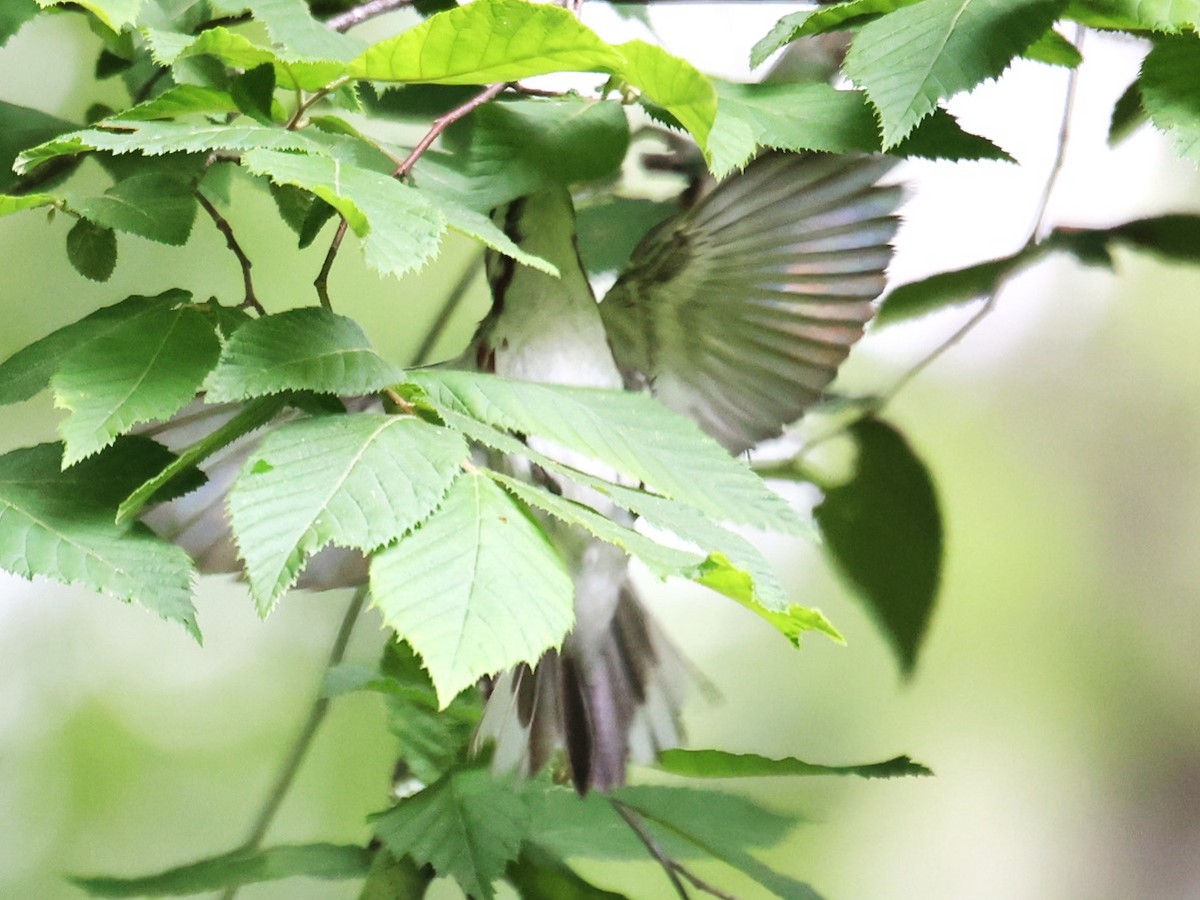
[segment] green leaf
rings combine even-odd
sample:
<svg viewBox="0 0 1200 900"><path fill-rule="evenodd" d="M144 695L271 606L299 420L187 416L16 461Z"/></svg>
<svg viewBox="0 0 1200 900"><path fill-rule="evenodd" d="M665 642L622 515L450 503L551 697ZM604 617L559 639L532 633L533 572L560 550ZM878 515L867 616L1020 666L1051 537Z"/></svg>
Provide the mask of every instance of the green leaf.
<svg viewBox="0 0 1200 900"><path fill-rule="evenodd" d="M940 273L893 289L885 298L875 318L875 327L879 328L927 314L934 311L968 302L978 297L993 295L1004 281L1021 268L1031 264L1041 257L1043 251L1038 248L1027 248L1013 255L987 261L961 269Z"/></svg>
<svg viewBox="0 0 1200 900"><path fill-rule="evenodd" d="M702 149L706 148L708 136L717 113L717 94L712 82L702 73L686 61L670 54L661 48L640 40L633 40L616 47L625 58L625 65L618 71L621 78L641 91L644 96L669 112L693 137Z"/></svg>
<svg viewBox="0 0 1200 900"><path fill-rule="evenodd" d="M650 821L708 854L743 872L780 897L790 900L819 900L819 896L810 886L775 871L744 850L744 846L769 846L781 840L794 823L794 819L773 813L740 798L727 796L717 802L718 793L666 788L648 785L624 788L614 792L614 796ZM737 834L737 841L729 839Z"/></svg>
<svg viewBox="0 0 1200 900"><path fill-rule="evenodd" d="M0 217L9 215L29 209L55 205L59 199L52 194L38 193L14 196L0 194Z"/></svg>
<svg viewBox="0 0 1200 900"><path fill-rule="evenodd" d="M124 27L134 25L143 0L37 0L44 9L70 2L83 8L92 13L114 32L120 32Z"/></svg>
<svg viewBox="0 0 1200 900"><path fill-rule="evenodd" d="M40 11L40 6L33 0L9 0L0 6L0 47L4 46L10 38L14 36L24 24L34 18Z"/></svg>
<svg viewBox="0 0 1200 900"><path fill-rule="evenodd" d="M93 897L125 898L174 896L216 891L252 884L298 877L344 880L365 878L370 867L371 855L367 848L320 843L305 845L287 845L264 849L237 850L152 875L132 878L96 877L74 877L70 880Z"/></svg>
<svg viewBox="0 0 1200 900"><path fill-rule="evenodd" d="M623 108L617 102L571 97L495 102L481 107L448 134L448 143L455 153L447 162L461 182L449 186L456 199L483 213L550 184L572 185L608 177L619 170L629 145L628 122ZM422 177L430 168L424 160L416 171ZM444 185L432 185L445 192Z"/></svg>
<svg viewBox="0 0 1200 900"><path fill-rule="evenodd" d="M263 64L232 79L229 94L236 104L238 110L256 121L269 126L273 124L272 113L276 80L274 67L269 64Z"/></svg>
<svg viewBox="0 0 1200 900"><path fill-rule="evenodd" d="M1109 28L1134 31L1177 32L1200 29L1200 0L1089 0L1085 3L1072 2L1067 14L1083 24L1101 28Z"/></svg>
<svg viewBox="0 0 1200 900"><path fill-rule="evenodd" d="M216 452L265 424L284 407L284 397L271 397L249 403L225 423L185 450L158 473L144 482L123 500L117 510L116 523L123 524L133 520L147 504L156 498L162 502L170 498L167 488L177 484L182 475Z"/></svg>
<svg viewBox="0 0 1200 900"><path fill-rule="evenodd" d="M602 523L608 519L562 498L548 499L539 492L527 496L528 487L515 489L522 499L636 554L662 577L675 573L709 587L741 603L773 625L798 648L801 635L808 630L819 630L838 642L844 642L839 632L819 611L790 603L770 564L752 544L736 534L721 527L691 507L637 490L622 487L560 464L530 448L498 429L445 407L440 411L447 424L461 431L470 438L503 453L525 457L547 471L590 488L612 499L618 506L702 549L708 556L697 566L668 547L648 545L628 536L623 529Z"/></svg>
<svg viewBox="0 0 1200 900"><path fill-rule="evenodd" d="M1077 68L1082 62L1082 56L1078 49L1068 40L1053 29L1049 29L1039 38L1027 48L1022 55L1026 58L1052 65L1070 68Z"/></svg>
<svg viewBox="0 0 1200 900"><path fill-rule="evenodd" d="M403 370L376 354L358 323L323 308L310 307L294 309L253 320L237 330L224 346L218 364L205 383L208 402L234 401L295 390L302 390L346 396L370 394L401 382L405 376Z"/></svg>
<svg viewBox="0 0 1200 900"><path fill-rule="evenodd" d="M68 233L66 241L67 256L73 267L83 276L93 281L102 282L107 281L115 267L117 259L117 243L114 231L110 228L94 224L86 219L79 219Z"/></svg>
<svg viewBox="0 0 1200 900"><path fill-rule="evenodd" d="M1192 35L1160 38L1143 61L1139 80L1142 104L1155 127L1167 133L1174 141L1178 154L1200 164L1200 91L1195 90L1200 81L1200 42Z"/></svg>
<svg viewBox="0 0 1200 900"><path fill-rule="evenodd" d="M315 91L322 89L346 74L346 63L336 59L313 61L291 61L271 49L258 45L243 34L219 26L203 30L197 35L146 28L142 30L155 61L162 66L169 66L193 57L211 56L234 68L249 70L264 64L274 65L279 84L287 88Z"/></svg>
<svg viewBox="0 0 1200 900"><path fill-rule="evenodd" d="M1123 244L1137 250L1148 252L1170 261L1194 264L1200 263L1200 215L1170 214L1135 220L1105 229L1077 229L1065 227L1057 228L1045 243L1048 247L1069 251L1086 263L1100 262L1108 264L1111 244Z"/></svg>
<svg viewBox="0 0 1200 900"><path fill-rule="evenodd" d="M134 318L127 319L65 355L52 379L56 405L71 412L60 428L66 443L64 465L71 465L109 445L116 437L142 422L168 418L193 399L205 377L216 362L221 347L211 324L198 310L185 306L170 308L158 304Z"/></svg>
<svg viewBox="0 0 1200 900"><path fill-rule="evenodd" d="M190 185L165 175L154 173L143 175L136 175L119 182L99 197L71 201L71 206L88 219L98 225L127 232L170 245L181 246L187 242L196 214L197 203Z"/></svg>
<svg viewBox="0 0 1200 900"><path fill-rule="evenodd" d="M924 776L933 774L928 768L904 756L877 763L853 765L831 766L808 763L794 758L774 759L755 754L740 754L710 749L695 750L671 749L661 752L658 761L659 766L666 771L680 776L715 778L793 776L853 775L865 778L889 778L907 776Z"/></svg>
<svg viewBox="0 0 1200 900"><path fill-rule="evenodd" d="M793 13L783 17L762 40L756 43L751 52L751 67L756 68L764 63L771 54L799 38L859 27L884 14L919 2L919 0L850 0L850 2L835 3L820 9Z"/></svg>
<svg viewBox="0 0 1200 900"><path fill-rule="evenodd" d="M421 267L436 254L446 223L445 217L429 198L422 193L384 174L321 156L284 153L266 150L252 150L243 155L243 165L254 173L267 176L277 184L290 184L309 190L340 212L357 235L364 240L364 258L368 264L382 274L400 274Z"/></svg>
<svg viewBox="0 0 1200 900"><path fill-rule="evenodd" d="M505 879L516 888L522 900L626 900L625 896L598 888L583 879L562 861L536 847L524 846L517 860L509 865L505 873Z"/></svg>
<svg viewBox="0 0 1200 900"><path fill-rule="evenodd" d="M845 74L865 90L881 117L884 148L890 148L907 136L920 121L935 110L937 102L1001 74L1015 56L1020 54L1052 25L1065 7L1065 0L926 0L890 13L866 24L856 37L844 65Z"/></svg>
<svg viewBox="0 0 1200 900"><path fill-rule="evenodd" d="M746 164L761 146L790 151L877 152L881 149L876 123L865 95L858 91L839 90L826 83L791 83L737 84L719 82L720 108L710 139L713 173L719 178ZM948 159L1012 159L988 140L963 131L951 115L940 109L923 121L909 137L890 150L896 155Z"/></svg>
<svg viewBox="0 0 1200 900"><path fill-rule="evenodd" d="M579 21L570 11L553 5L528 3L523 0L489 0L441 12L414 28L375 45L349 64L348 72L352 77L380 81L450 84L483 84L517 80L561 71L612 72L621 69L624 58Z"/></svg>
<svg viewBox="0 0 1200 900"><path fill-rule="evenodd" d="M398 858L384 849L376 852L369 872L357 900L398 900L398 898L423 898L434 876L432 870L417 866L409 857Z"/></svg>
<svg viewBox="0 0 1200 900"><path fill-rule="evenodd" d="M264 23L273 42L280 47L279 57L290 62L301 61L333 61L348 62L360 54L364 48L363 42L354 37L339 33L315 20L304 0L242 0L242 4L250 11L254 18Z"/></svg>
<svg viewBox="0 0 1200 900"><path fill-rule="evenodd" d="M1114 104L1108 135L1109 146L1114 146L1122 141L1147 121L1148 117L1142 105L1140 80L1135 79L1126 89Z"/></svg>
<svg viewBox="0 0 1200 900"><path fill-rule="evenodd" d="M265 615L296 580L308 558L329 543L369 552L400 537L438 507L468 454L465 442L455 433L407 416L357 414L328 416L286 425L270 433L246 462L228 498L232 526L260 613Z"/></svg>
<svg viewBox="0 0 1200 900"><path fill-rule="evenodd" d="M558 268L542 258L525 251L487 216L450 198L426 193L432 203L444 216L449 228L477 240L496 251L535 269L555 277L560 275Z"/></svg>
<svg viewBox="0 0 1200 900"><path fill-rule="evenodd" d="M516 859L530 819L527 810L510 783L492 778L486 771L472 769L454 773L401 802L390 810L372 817L376 834L386 848L398 857L410 856L420 865L431 865L438 874L454 878L468 896L489 900L494 896L493 882L502 876L507 865Z"/></svg>
<svg viewBox="0 0 1200 900"><path fill-rule="evenodd" d="M109 119L115 125L121 122L151 121L157 119L171 119L193 114L216 115L238 112L239 107L229 92L191 84L183 84L171 87L158 96L124 110Z"/></svg>
<svg viewBox="0 0 1200 900"><path fill-rule="evenodd" d="M0 569L27 579L40 576L66 584L79 584L126 601L134 600L167 620L179 622L199 641L199 633L191 600L192 565L183 551L154 537L143 525L123 529L113 522L113 512L119 499L170 461L170 453L147 439L125 439L111 450L62 472L62 444L45 444L0 455Z"/></svg>
<svg viewBox="0 0 1200 900"><path fill-rule="evenodd" d="M849 429L858 446L857 472L851 481L826 491L824 501L814 510L831 558L860 595L896 653L903 673L911 674L934 607L940 580L943 550L942 525L934 485L927 470L900 433L887 423L868 417Z"/></svg>
<svg viewBox="0 0 1200 900"><path fill-rule="evenodd" d="M0 101L0 191L10 190L19 180L17 174L12 171L15 160L21 152L27 148L50 140L78 126L37 110Z"/></svg>
<svg viewBox="0 0 1200 900"><path fill-rule="evenodd" d="M560 643L573 622L573 584L562 560L542 530L506 492L481 474L464 474L453 483L441 507L422 526L373 558L370 575L372 597L386 622L419 653L434 682L442 707L480 678L524 662L534 664L544 651Z"/></svg>
<svg viewBox="0 0 1200 900"><path fill-rule="evenodd" d="M0 365L0 404L10 404L27 400L49 385L52 376L67 355L106 333L129 319L140 315L153 306L191 297L181 291L170 291L158 297L132 296L118 303L95 311L79 321L66 326L19 351Z"/></svg>
<svg viewBox="0 0 1200 900"><path fill-rule="evenodd" d="M645 394L519 382L471 372L414 372L410 379L426 392L435 408L459 413L521 434L536 435L610 466L631 477L719 519L790 533L802 532L803 526L795 512L742 462L729 456L716 442L705 436L693 422L669 411Z"/></svg>
<svg viewBox="0 0 1200 900"><path fill-rule="evenodd" d="M652 228L677 211L678 207L673 203L606 195L586 204L578 206L576 224L581 258L589 274L594 275L605 272L619 272L627 265L635 247Z"/></svg>

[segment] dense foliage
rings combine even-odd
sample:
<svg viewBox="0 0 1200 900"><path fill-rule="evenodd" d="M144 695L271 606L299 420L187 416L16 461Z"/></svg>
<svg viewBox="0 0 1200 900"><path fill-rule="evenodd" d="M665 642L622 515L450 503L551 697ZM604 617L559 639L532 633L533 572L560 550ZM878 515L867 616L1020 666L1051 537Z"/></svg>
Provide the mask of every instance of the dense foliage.
<svg viewBox="0 0 1200 900"><path fill-rule="evenodd" d="M582 799L547 776L522 783L493 778L470 744L482 710L473 685L559 645L572 624L572 583L533 511L555 517L628 551L658 577L683 577L717 590L765 618L796 646L807 630L841 640L833 622L788 597L763 556L733 525L803 536L817 528L831 557L868 606L905 672L914 667L937 594L943 539L933 480L901 434L880 416L890 396L839 398L833 418L858 449L851 479L834 484L803 455L750 467L645 394L528 384L475 373L401 366L375 352L359 324L338 313L328 274L351 231L368 266L386 278L425 267L451 231L552 275L555 266L518 248L488 211L549 184L588 188L579 213L591 275L614 271L671 205L628 195L617 176L632 148L630 121L651 122L662 145L690 144L718 179L743 167L762 150L880 153L934 159L1008 159L1002 148L961 128L942 103L1003 72L1017 55L1072 68L1082 57L1061 26L1126 31L1150 45L1141 73L1112 113L1114 141L1146 120L1172 136L1181 155L1200 161L1200 3L1099 0L849 0L786 16L752 50L755 66L830 33L850 32L841 88L824 77L739 84L715 79L645 40L611 44L563 6L519 1L312 3L301 0L9 0L0 11L0 46L35 15L84 15L105 44L95 74L124 81L130 101L122 109L94 106L84 124L0 101L0 215L70 215L65 257L85 278L105 283L120 264L118 232L180 247L202 214L223 233L245 276L242 296L200 298L182 290L120 299L22 350L0 366L0 402L14 404L48 388L65 412L60 441L0 456L0 569L82 585L140 605L202 636L192 597L197 567L186 551L154 530L153 508L199 488L205 465L233 445L250 444L226 503L250 595L264 617L299 583L313 557L331 545L369 556L369 598L395 636L377 670L334 665L320 703L358 689L385 695L408 790L371 820L375 838L366 848L318 844L261 849L261 831L231 853L142 879L81 878L95 896L168 896L301 875L365 880L363 898L420 896L434 875L452 876L470 896L488 898L503 878L524 898L617 896L582 881L568 859L656 857L678 891L709 890L683 863L700 855L728 862L782 898L817 896L811 888L764 865L749 852L780 841L791 821L750 801L701 787L632 786ZM1200 262L1200 217L1172 215L1089 230L1036 228L1020 252L894 289L883 301L875 327L984 297L983 315L1006 279L1052 251L1104 265L1116 243L1188 262ZM300 246L330 241L309 305L268 315L258 299L228 188L233 176L269 191ZM698 778L843 774L883 778L928 771L904 757L866 766L824 766L695 748L662 754L661 769ZM523 456L553 475L587 486L652 527L635 529L472 457L476 446ZM351 32L360 22L405 5L427 18L369 47ZM591 476L525 446L531 435L612 468L639 489ZM813 482L824 494L810 525L763 478ZM521 80L563 72L596 74L587 93L532 90ZM74 174L89 159L103 167L112 184L96 196L76 193ZM181 443L165 440L189 416L210 424ZM395 142L395 122L417 128L413 142Z"/></svg>

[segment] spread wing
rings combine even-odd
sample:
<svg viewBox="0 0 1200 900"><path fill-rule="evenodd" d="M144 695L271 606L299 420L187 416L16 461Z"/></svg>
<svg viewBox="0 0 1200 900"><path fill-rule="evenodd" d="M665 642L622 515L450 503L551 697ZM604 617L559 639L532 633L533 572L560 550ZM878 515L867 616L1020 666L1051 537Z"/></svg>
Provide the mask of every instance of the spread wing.
<svg viewBox="0 0 1200 900"><path fill-rule="evenodd" d="M600 307L615 359L630 386L646 384L666 406L691 417L732 452L739 452L777 434L818 400L873 313L872 301L883 291L897 220L893 214L902 197L902 188L875 186L895 162L884 157L768 154L725 181L690 210L666 222L647 235Z"/></svg>

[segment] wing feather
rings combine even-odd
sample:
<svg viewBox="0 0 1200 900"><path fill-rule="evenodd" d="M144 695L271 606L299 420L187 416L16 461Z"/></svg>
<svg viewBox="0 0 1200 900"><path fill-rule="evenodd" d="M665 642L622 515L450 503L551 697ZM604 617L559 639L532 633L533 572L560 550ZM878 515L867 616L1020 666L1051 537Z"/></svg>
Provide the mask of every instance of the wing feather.
<svg viewBox="0 0 1200 900"><path fill-rule="evenodd" d="M659 226L636 248L629 268L618 280L600 307L616 360L630 386L646 383L669 408L694 417L709 434L735 453L776 435L818 400L873 314L872 301L883 291L902 189L876 185L894 163L886 158L768 154L722 184L689 211Z"/></svg>

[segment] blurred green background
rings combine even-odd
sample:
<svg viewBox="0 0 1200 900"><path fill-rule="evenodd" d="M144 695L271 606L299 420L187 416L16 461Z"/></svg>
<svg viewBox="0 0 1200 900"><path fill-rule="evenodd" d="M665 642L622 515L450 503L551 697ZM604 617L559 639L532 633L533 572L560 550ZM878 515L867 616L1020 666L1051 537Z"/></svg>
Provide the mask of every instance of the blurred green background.
<svg viewBox="0 0 1200 900"><path fill-rule="evenodd" d="M908 753L935 769L937 778L883 782L828 778L730 784L805 820L768 861L834 898L1192 898L1200 896L1200 459L1200 273L1121 253L1117 275L1053 261L1011 284L991 319L901 394L890 411L935 473L947 524L948 556L941 601L914 679L903 684L882 640L813 546L793 541L766 542L798 601L821 608L849 638L845 648L811 637L798 654L754 616L699 588L644 582L663 621L722 695L716 702L697 695L686 710L694 744L844 764ZM205 647L139 609L88 593L4 576L0 582L0 899L57 900L84 896L61 879L64 873L140 874L231 848L240 841L311 698L347 596L294 594L264 623L236 583L205 580L198 599ZM901 174L915 184L895 268L899 281L1013 250L1023 239L1051 155L1065 72L1028 64L956 105L967 125L994 137L1026 165L911 165ZM121 235L119 268L109 284L90 284L67 266L62 248L69 222L33 212L0 220L0 358L102 304L178 285L231 302L239 298L240 272L211 223L202 219L182 252ZM1102 143L1110 105L1136 70L1138 48L1089 38L1066 170L1050 218L1068 224L1107 224L1135 215L1200 208L1200 178L1149 131L1111 152ZM392 750L377 697L338 699L269 840L363 841L363 815L386 804ZM30 25L0 53L0 98L78 119L90 102L121 97L115 86L89 84L97 43L77 16L52 16ZM340 311L360 318L382 351L405 362L474 249L452 243L429 271L398 283L369 276L352 246L339 259L331 290ZM309 304L326 239L298 254L266 195L238 180L231 219L253 260L259 293L271 309ZM655 13L660 31L702 64L736 71L749 46L787 7L778 3L749 23L741 7ZM962 321L951 312L867 338L841 381L844 390L879 391ZM0 413L0 450L51 438L56 414L46 395ZM648 899L668 895L661 873L651 865L586 867L596 880ZM353 898L354 886L297 881L244 889L244 898ZM348 658L371 661L383 638L372 616L360 624ZM714 864L696 869L741 897L762 896L747 880ZM480 313L479 303L463 312L446 354Z"/></svg>

